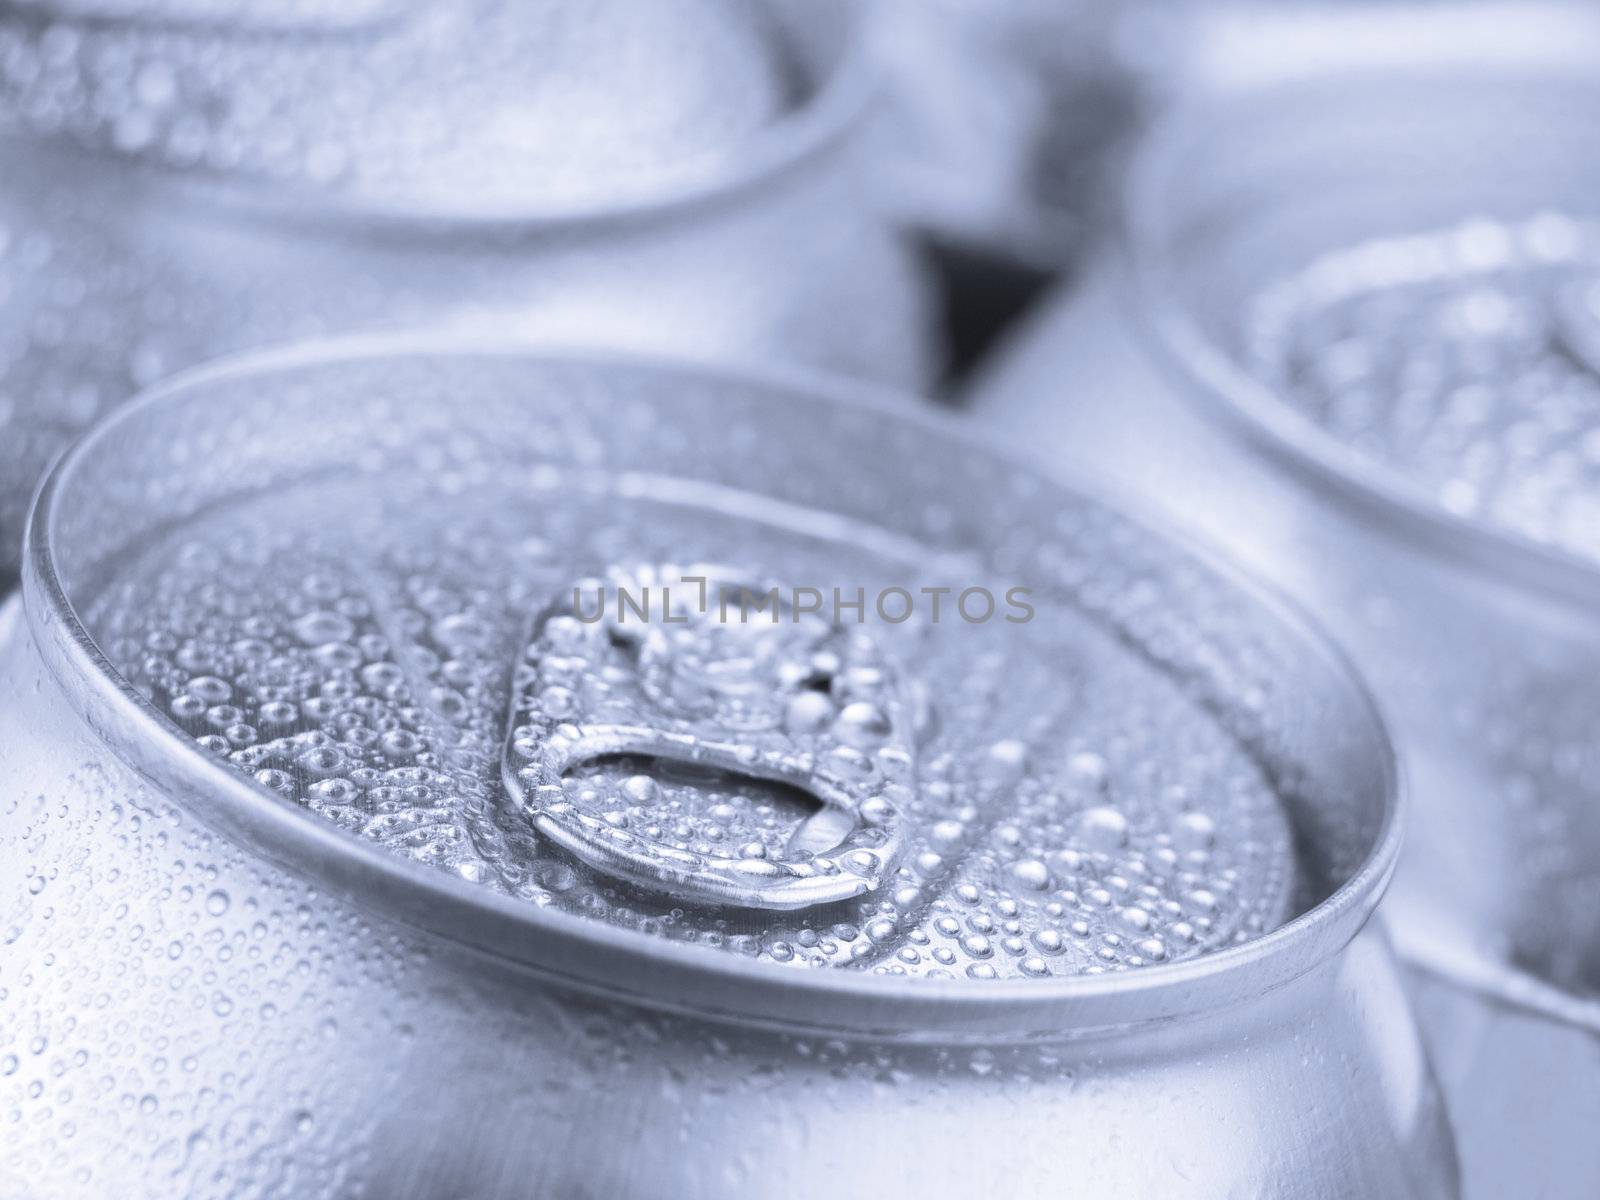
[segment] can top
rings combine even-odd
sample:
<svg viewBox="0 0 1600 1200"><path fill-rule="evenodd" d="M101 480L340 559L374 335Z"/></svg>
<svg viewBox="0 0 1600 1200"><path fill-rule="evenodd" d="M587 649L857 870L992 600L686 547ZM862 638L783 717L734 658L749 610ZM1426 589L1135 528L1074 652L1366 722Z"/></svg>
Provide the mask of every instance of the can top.
<svg viewBox="0 0 1600 1200"><path fill-rule="evenodd" d="M1600 139L1587 115L1599 99L1591 43L1576 58L1556 46L1528 59L1518 50L1474 60L1471 72L1445 62L1369 66L1354 85L1349 71L1274 84L1204 101L1173 115L1142 151L1128 191L1132 242L1149 314L1203 395L1222 401L1212 410L1255 434L1254 444L1279 455L1355 512L1381 514L1381 536L1407 535L1420 545L1506 579L1591 603L1600 596L1595 511L1600 484L1600 316L1593 297L1600 259L1592 183Z"/></svg>
<svg viewBox="0 0 1600 1200"><path fill-rule="evenodd" d="M186 762L304 823L343 826L339 854L420 860L428 885L476 890L479 908L570 933L574 923L645 962L656 944L702 973L727 959L785 978L869 974L1035 983L1226 954L1338 892L1388 840L1392 779L1382 737L1360 695L1312 638L1162 538L936 427L866 405L819 401L804 388L615 360L418 355L294 360L278 369L211 374L135 405L54 477L33 538L94 639L139 696L145 730L123 753ZM83 515L92 509L129 514L113 531ZM47 587L32 556L29 590Z"/></svg>
<svg viewBox="0 0 1600 1200"><path fill-rule="evenodd" d="M1509 222L1479 215L1469 206L1458 221L1388 237L1364 238L1320 256L1270 283L1241 316L1244 365L1288 404L1331 435L1428 489L1441 508L1600 563L1600 278L1600 223L1551 208Z"/></svg>
<svg viewBox="0 0 1600 1200"><path fill-rule="evenodd" d="M116 0L63 0L0 5L0 35L19 68L0 74L0 113L26 130L174 172L170 177L239 203L287 205L314 213L348 209L366 215L547 217L650 204L728 173L731 165L773 157L764 144L823 92L839 47L768 6L709 0L643 5L621 0L552 0L534 5L508 0L455 0L442 4L381 0L279 6L212 0L175 0L131 9ZM827 4L809 21L840 38L844 24Z"/></svg>

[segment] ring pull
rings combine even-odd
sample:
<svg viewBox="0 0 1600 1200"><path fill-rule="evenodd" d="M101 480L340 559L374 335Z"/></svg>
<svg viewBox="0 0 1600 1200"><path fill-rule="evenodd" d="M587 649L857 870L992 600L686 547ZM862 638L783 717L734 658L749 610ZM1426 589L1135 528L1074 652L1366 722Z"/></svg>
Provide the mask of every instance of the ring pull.
<svg viewBox="0 0 1600 1200"><path fill-rule="evenodd" d="M913 716L898 675L870 637L784 603L782 589L752 586L725 569L659 566L609 572L605 579L583 580L535 618L518 676L503 761L505 785L541 833L587 864L620 880L688 901L787 911L852 898L891 879L906 846L901 811L915 777ZM616 755L641 755L800 789L821 806L774 852L757 845L753 854L639 819L625 797L573 786L566 774L586 763Z"/></svg>

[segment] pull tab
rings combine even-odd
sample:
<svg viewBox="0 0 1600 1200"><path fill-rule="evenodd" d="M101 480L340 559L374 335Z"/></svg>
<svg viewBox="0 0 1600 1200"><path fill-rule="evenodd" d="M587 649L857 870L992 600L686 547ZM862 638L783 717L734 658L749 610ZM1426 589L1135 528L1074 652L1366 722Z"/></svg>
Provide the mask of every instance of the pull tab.
<svg viewBox="0 0 1600 1200"><path fill-rule="evenodd" d="M779 589L757 587L722 569L643 568L579 582L536 618L519 674L502 769L506 786L543 834L594 868L641 887L669 892L687 901L786 911L846 899L877 887L891 876L906 846L898 801L908 795L915 768L912 717L897 674L869 637L788 605ZM571 786L563 777L574 768L604 756L646 755L792 786L807 793L822 805L778 853L750 853L667 832L630 814L626 799Z"/></svg>

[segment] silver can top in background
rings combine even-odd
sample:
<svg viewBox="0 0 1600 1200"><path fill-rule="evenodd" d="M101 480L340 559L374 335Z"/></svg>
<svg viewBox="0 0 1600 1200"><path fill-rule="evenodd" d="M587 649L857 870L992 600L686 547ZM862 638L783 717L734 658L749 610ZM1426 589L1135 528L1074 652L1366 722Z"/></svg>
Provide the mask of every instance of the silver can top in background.
<svg viewBox="0 0 1600 1200"><path fill-rule="evenodd" d="M847 4L736 4L705 0L653 4L458 1L375 10L361 21L287 29L155 11L138 20L0 5L0 110L9 110L0 162L0 577L10 573L28 495L51 458L109 406L178 369L225 352L318 335L410 329L561 344L618 345L717 360L799 362L904 384L922 379L929 350L920 268L912 249L859 195L855 139L873 99L857 16Z"/></svg>
<svg viewBox="0 0 1600 1200"><path fill-rule="evenodd" d="M0 104L29 130L163 166L389 203L397 195L424 212L444 213L466 206L578 205L650 190L704 169L705 159L729 156L797 103L808 82L768 7L714 0L546 2L532 5L511 0L395 1L346 9L322 6L297 18L278 11L265 26L256 17L264 5L209 6L203 20L192 6L11 6L0 13Z"/></svg>

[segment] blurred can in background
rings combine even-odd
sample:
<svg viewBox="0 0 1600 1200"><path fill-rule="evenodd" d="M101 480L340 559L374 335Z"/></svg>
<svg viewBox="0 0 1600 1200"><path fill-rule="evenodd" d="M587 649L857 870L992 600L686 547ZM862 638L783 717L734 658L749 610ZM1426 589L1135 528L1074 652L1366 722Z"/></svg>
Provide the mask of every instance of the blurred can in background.
<svg viewBox="0 0 1600 1200"><path fill-rule="evenodd" d="M1145 146L1129 187L1130 293L1112 262L1041 316L975 394L985 420L1108 470L1184 516L1303 601L1351 648L1393 721L1417 800L1414 828L1389 906L1402 951L1446 976L1593 1029L1600 1028L1599 811L1593 730L1600 717L1600 565L1600 381L1594 280L1600 276L1595 70L1600 44L1592 18L1577 8L1496 6L1476 11L1397 10L1363 34L1381 55L1324 53L1326 71L1293 77L1270 42L1254 44L1258 78L1196 98Z"/></svg>
<svg viewBox="0 0 1600 1200"><path fill-rule="evenodd" d="M909 248L858 196L856 140L875 91L857 17L848 3L746 5L716 0L413 4L403 0L275 6L183 0L148 3L13 3L0 10L0 107L6 114L0 173L0 575L13 569L24 509L36 478L70 438L115 400L179 367L227 350L325 332L405 328L650 347L695 357L801 361L895 383L920 380L929 357L919 270Z"/></svg>
<svg viewBox="0 0 1600 1200"><path fill-rule="evenodd" d="M879 160L873 173L884 204L902 219L937 240L1045 271L1069 270L1095 238L1114 224L1114 178L1123 152L1145 106L1145 91L1177 44L1188 16L1186 7L1094 0L882 0L874 6L873 46L891 84L892 99L874 128Z"/></svg>
<svg viewBox="0 0 1600 1200"><path fill-rule="evenodd" d="M0 1181L41 1199L185 1195L764 1196L840 1195L969 1195L1001 1176L1016 1196L1455 1196L1452 1136L1384 932L1370 920L1399 850L1397 775L1377 714L1339 656L1284 606L1223 566L931 418L793 375L721 373L605 355L436 352L392 345L309 349L200 370L118 410L60 460L34 509L22 593L0 610L0 1123ZM588 611L590 591L619 568L642 590L706 577L781 581L784 598L757 618L697 616L662 592L632 594L659 623ZM857 591L870 619L800 604L800 586ZM983 585L1026 588L1027 614L984 606Z"/></svg>

